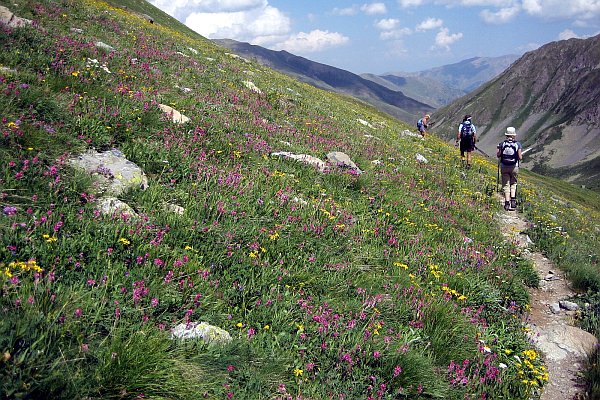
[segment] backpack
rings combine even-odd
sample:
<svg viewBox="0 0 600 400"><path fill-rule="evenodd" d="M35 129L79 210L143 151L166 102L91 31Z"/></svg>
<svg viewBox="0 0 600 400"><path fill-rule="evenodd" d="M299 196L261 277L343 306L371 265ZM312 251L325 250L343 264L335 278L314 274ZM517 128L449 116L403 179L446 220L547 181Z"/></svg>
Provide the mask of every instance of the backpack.
<svg viewBox="0 0 600 400"><path fill-rule="evenodd" d="M474 134L472 125L471 121L466 121L462 122L461 133L461 138L469 138L473 137Z"/></svg>
<svg viewBox="0 0 600 400"><path fill-rule="evenodd" d="M505 140L502 144L501 149L501 157L500 157L502 164L509 166L517 164L518 160L518 146L516 142L509 141Z"/></svg>
<svg viewBox="0 0 600 400"><path fill-rule="evenodd" d="M422 119L419 119L416 126L419 131L421 131L422 130L424 125Z"/></svg>

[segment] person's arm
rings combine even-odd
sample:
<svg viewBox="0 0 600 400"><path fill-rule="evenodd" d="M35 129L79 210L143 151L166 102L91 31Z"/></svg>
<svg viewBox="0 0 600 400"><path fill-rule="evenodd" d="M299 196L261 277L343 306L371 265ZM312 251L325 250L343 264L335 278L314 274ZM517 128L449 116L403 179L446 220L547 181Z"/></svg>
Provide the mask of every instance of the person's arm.
<svg viewBox="0 0 600 400"><path fill-rule="evenodd" d="M456 140L457 142L461 140L460 139L462 127L463 124L461 123L458 128Z"/></svg>
<svg viewBox="0 0 600 400"><path fill-rule="evenodd" d="M501 156L501 145L500 143L497 147L497 158L500 158Z"/></svg>

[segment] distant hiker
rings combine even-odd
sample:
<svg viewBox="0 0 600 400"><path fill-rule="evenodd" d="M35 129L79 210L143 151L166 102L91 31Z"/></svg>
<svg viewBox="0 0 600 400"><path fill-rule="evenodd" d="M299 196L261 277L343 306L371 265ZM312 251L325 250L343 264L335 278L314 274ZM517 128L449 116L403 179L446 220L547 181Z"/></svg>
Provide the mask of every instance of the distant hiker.
<svg viewBox="0 0 600 400"><path fill-rule="evenodd" d="M422 137L425 137L428 127L428 123L430 118L430 114L427 114L417 121L417 128Z"/></svg>
<svg viewBox="0 0 600 400"><path fill-rule="evenodd" d="M516 209L517 205L516 200L517 182L517 178L519 162L522 158L522 147L520 142L516 141L516 131L514 127L508 127L505 133L506 139L497 146L497 156L499 160L499 167L502 177L502 185L505 200L504 209L507 211Z"/></svg>
<svg viewBox="0 0 600 400"><path fill-rule="evenodd" d="M465 152L466 154L466 164L467 168L471 168L472 162L472 153L475 149L476 137L476 128L472 121L472 115L465 115L463 119L462 123L459 124L456 141L456 144L460 143L461 160L465 161Z"/></svg>

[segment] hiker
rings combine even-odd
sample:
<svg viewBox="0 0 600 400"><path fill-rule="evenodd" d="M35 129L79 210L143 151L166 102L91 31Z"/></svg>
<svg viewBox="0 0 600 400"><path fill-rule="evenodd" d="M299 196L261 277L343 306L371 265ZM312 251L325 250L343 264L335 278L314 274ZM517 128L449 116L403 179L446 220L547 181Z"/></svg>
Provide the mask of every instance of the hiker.
<svg viewBox="0 0 600 400"><path fill-rule="evenodd" d="M520 142L516 141L516 131L514 127L508 127L505 133L506 139L497 146L497 156L499 160L499 167L502 178L502 186L504 193L504 208L506 211L515 210L517 206L516 200L517 182L517 178L519 162L522 158L522 147Z"/></svg>
<svg viewBox="0 0 600 400"><path fill-rule="evenodd" d="M417 128L422 137L426 137L426 132L428 128L428 122L430 118L430 114L427 114L417 121Z"/></svg>
<svg viewBox="0 0 600 400"><path fill-rule="evenodd" d="M471 169L472 163L472 153L475 149L476 137L476 128L472 121L472 115L465 115L461 124L459 124L457 136L456 141L457 146L460 141L460 146L461 160L465 161L465 153L466 155L466 167Z"/></svg>

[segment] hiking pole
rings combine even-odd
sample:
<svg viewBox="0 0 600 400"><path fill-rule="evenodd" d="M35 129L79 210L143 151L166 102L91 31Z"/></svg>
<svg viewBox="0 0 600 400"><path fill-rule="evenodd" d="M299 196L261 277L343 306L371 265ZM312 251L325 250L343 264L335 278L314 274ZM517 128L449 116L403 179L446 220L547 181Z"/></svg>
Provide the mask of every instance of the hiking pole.
<svg viewBox="0 0 600 400"><path fill-rule="evenodd" d="M500 193L499 185L500 177L500 160L498 160L497 167L497 175L496 188L498 193Z"/></svg>
<svg viewBox="0 0 600 400"><path fill-rule="evenodd" d="M482 150L476 146L475 145L475 149L479 151L481 153L487 157L491 157L489 155Z"/></svg>

